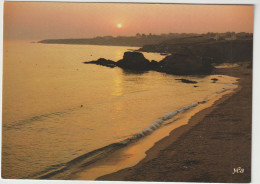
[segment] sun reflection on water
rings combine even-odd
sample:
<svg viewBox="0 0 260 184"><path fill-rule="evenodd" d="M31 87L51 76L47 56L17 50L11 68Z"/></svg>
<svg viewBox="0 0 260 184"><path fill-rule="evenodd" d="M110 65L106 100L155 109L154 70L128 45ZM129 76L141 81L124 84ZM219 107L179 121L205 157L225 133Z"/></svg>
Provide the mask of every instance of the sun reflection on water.
<svg viewBox="0 0 260 184"><path fill-rule="evenodd" d="M122 77L118 74L116 74L113 79L113 84L112 95L117 96L121 96L123 94L122 83Z"/></svg>

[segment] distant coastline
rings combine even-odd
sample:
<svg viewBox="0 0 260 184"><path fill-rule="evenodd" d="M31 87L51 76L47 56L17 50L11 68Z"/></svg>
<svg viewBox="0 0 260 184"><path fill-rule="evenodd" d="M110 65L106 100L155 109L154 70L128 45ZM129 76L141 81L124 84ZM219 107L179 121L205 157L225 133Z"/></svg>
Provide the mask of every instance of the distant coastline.
<svg viewBox="0 0 260 184"><path fill-rule="evenodd" d="M135 36L119 36L115 37L111 36L102 36L104 37L99 36L94 38L78 38L58 39L47 39L39 41L38 43L53 44L77 44L86 45L84 44L91 45L99 45L118 46L125 46L138 47L142 47L145 45L155 44L160 43L167 40L180 37L188 37L197 35L195 34L172 34L174 33L157 35L149 34L148 35L144 34L137 33Z"/></svg>
<svg viewBox="0 0 260 184"><path fill-rule="evenodd" d="M232 62L245 61L252 60L253 46L253 34L241 32L241 33L228 32L226 33L213 33L201 34L189 33L191 34L183 33L182 34L174 33L156 35L148 34L150 35L140 34L136 34L136 36L120 36L116 37L108 36L91 38L67 39L47 39L39 41L37 43L50 44L68 44L91 45L123 46L136 47L142 47L137 51L144 52L149 52L165 54L170 54L168 53L177 54L182 54L190 56L199 56L204 57L213 58L215 63Z"/></svg>
<svg viewBox="0 0 260 184"><path fill-rule="evenodd" d="M38 43L53 44L76 44L99 45L120 46L127 46L142 47L146 45L151 45L162 44L160 45L169 44L185 44L200 43L212 41L235 40L245 40L252 39L253 35L252 33L247 33L243 32L239 33L230 32L222 33L212 33L210 32L205 34L189 33L173 33L156 35L154 34L142 34L138 33L134 36L119 36L115 37L111 36L100 36L92 38L74 38L52 39L46 39L38 41Z"/></svg>

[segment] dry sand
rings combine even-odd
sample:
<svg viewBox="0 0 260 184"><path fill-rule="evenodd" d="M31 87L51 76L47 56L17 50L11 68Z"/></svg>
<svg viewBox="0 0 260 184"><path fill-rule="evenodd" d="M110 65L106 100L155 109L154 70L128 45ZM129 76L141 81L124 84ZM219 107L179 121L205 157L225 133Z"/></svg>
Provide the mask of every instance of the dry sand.
<svg viewBox="0 0 260 184"><path fill-rule="evenodd" d="M240 67L230 68L222 68L216 69L215 74L234 76L240 78L239 83L239 87L232 95L226 95L219 100L212 106L203 110L191 117L189 124L183 126L172 131L171 134L158 142L150 149L146 152L147 156L143 160L133 167L124 169L112 174L106 175L98 178L98 180L142 181L164 181L187 182L251 182L251 138L252 116L252 68L248 67L251 63L247 62L245 63L239 63ZM239 167L245 170L243 173L237 173L233 174L234 169Z"/></svg>

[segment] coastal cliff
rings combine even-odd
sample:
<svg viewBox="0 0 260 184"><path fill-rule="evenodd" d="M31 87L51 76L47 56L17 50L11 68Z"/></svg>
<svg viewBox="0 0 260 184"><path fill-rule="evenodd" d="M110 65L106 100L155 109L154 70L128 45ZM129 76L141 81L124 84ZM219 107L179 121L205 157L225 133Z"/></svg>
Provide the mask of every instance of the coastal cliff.
<svg viewBox="0 0 260 184"><path fill-rule="evenodd" d="M252 60L253 56L253 39L237 40L222 40L218 41L208 40L197 40L191 42L191 38L185 40L181 42L173 42L169 41L158 44L150 45L145 45L137 51L146 52L169 53L178 53L188 55L194 55L204 57L208 57L213 59L212 62L216 63L246 61Z"/></svg>

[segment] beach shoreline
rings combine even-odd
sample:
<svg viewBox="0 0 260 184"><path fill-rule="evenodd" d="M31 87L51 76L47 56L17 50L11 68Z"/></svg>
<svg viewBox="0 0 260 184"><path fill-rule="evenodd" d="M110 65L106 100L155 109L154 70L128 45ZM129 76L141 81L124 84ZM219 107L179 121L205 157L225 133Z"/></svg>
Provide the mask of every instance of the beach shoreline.
<svg viewBox="0 0 260 184"><path fill-rule="evenodd" d="M83 164L87 166L82 168L74 173L66 177L70 179L83 180L94 180L104 175L113 173L123 169L131 167L137 164L144 159L150 158L148 154L148 158L146 154L154 145L154 144L168 136L169 136L172 131L175 132L174 130L177 129L176 134L174 134L176 139L187 131L185 129L183 132L181 127L190 127L191 124L188 124L190 117L191 117L201 111L210 107L223 96L230 95L236 88L228 90L224 90L220 92L222 94L216 94L210 97L206 100L198 103L198 106L195 106L181 112L172 118L166 120L166 124L150 134L149 135L132 142L130 144L112 152L110 155L103 158L90 165ZM161 148L161 143L159 145Z"/></svg>
<svg viewBox="0 0 260 184"><path fill-rule="evenodd" d="M77 165L78 159L71 160L71 164L75 162L76 165L70 164L62 169L58 169L57 171L52 171L49 173L45 173L38 178L45 179L47 178L52 179L64 179L87 180L94 180L99 177L104 175L113 173L125 168L131 167L137 164L145 158L146 158L146 151L153 147L155 143L161 140L170 135L170 132L183 126L186 127L186 124L188 124L190 117L205 109L210 107L223 96L227 95L234 92L233 91L238 87L235 85L230 88L224 88L212 95L205 98L202 101L190 104L180 108L176 111L171 112L166 114L157 120L164 119L164 125L159 127L150 129L151 126L154 126L153 123L148 127L137 133L137 134L142 137L138 137L130 140L126 140L116 143L119 145L112 145L105 147L110 149L109 154L101 154L103 148L96 150L97 154L90 157L86 156L93 153L90 153L82 156L81 161ZM177 131L177 137L186 132L184 131ZM170 116L175 112L180 111L176 115ZM148 134L147 136L147 131L152 131ZM233 78L233 82L237 81ZM109 147L113 146L112 149ZM94 160L91 159L93 156Z"/></svg>
<svg viewBox="0 0 260 184"><path fill-rule="evenodd" d="M132 167L120 170L114 173L98 177L97 180L137 181L170 181L181 182L185 181L196 182L250 182L251 178L251 171L250 167L251 157L251 115L252 111L251 107L252 103L252 68L250 68L250 62L239 63L240 67L230 68L225 68L217 69L213 74L220 75L227 75L240 78L239 82L239 86L233 93L225 95L214 103L213 105L195 114L189 121L189 123L171 131L170 135L165 137L159 141L146 152L146 156L139 163ZM234 169L239 167L245 170L243 173L237 173L233 174ZM227 110L227 114L219 112Z"/></svg>

